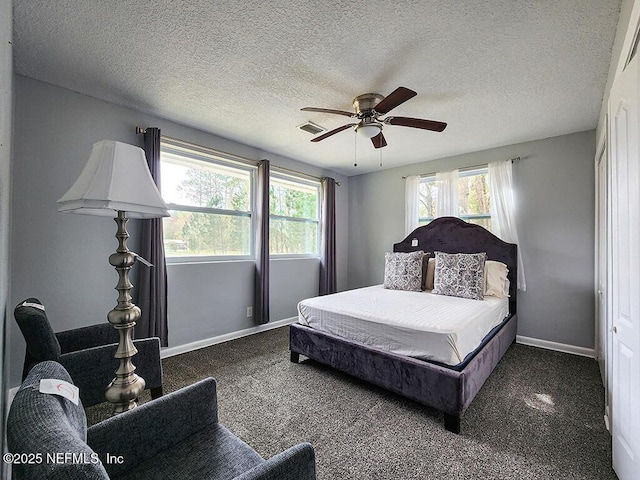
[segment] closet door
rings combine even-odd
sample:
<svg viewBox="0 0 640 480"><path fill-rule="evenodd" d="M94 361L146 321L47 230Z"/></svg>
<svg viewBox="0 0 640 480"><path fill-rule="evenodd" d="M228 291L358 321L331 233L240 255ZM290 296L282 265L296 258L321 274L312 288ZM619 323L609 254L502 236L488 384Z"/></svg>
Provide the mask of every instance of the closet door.
<svg viewBox="0 0 640 480"><path fill-rule="evenodd" d="M638 60L637 55L616 80L611 90L609 104L610 134L611 190L611 229L609 237L611 257L610 270L610 286L612 337L612 432L613 466L620 480L638 480L640 468L640 387L640 175L639 120L638 115L639 91Z"/></svg>

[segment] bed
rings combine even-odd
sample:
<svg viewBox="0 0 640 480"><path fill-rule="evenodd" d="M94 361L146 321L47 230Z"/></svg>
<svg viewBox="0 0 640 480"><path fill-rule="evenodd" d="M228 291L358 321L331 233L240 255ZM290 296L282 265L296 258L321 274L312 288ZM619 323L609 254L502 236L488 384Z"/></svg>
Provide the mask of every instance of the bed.
<svg viewBox="0 0 640 480"><path fill-rule="evenodd" d="M515 339L517 327L517 246L501 240L482 227L451 217L441 217L424 226L417 228L401 242L394 244L393 252L412 252L420 250L425 252L466 253L486 252L487 259L502 262L508 266L509 296L506 300L506 316L483 339L479 346L463 357L459 363L453 366L441 361L429 360L429 353L409 351L405 354L390 351L386 348L377 348L359 341L342 337L339 332L318 330L296 322L290 326L290 342L291 362L298 363L301 355L402 395L443 412L445 429L459 434L461 418L484 383Z"/></svg>

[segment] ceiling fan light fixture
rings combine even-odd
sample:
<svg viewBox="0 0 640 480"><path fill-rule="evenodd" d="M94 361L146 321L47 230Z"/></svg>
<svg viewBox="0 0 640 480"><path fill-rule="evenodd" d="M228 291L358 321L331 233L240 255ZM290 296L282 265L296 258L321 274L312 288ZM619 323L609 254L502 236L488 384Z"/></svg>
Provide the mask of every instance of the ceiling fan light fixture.
<svg viewBox="0 0 640 480"><path fill-rule="evenodd" d="M381 126L377 124L366 124L364 125L360 125L356 126L356 132L362 136L367 138L371 138L377 136L381 131Z"/></svg>
<svg viewBox="0 0 640 480"><path fill-rule="evenodd" d="M353 101L355 113L339 110L314 107L303 107L302 111L337 114L355 119L357 123L348 123L323 134L316 136L309 141L314 142L319 142L348 129L354 128L362 137L371 139L372 145L377 149L387 146L386 140L382 132L384 125L393 125L409 127L437 132L441 132L446 128L447 123L417 118L389 116L383 119L379 116L386 115L395 108L417 95L417 93L405 87L399 87L386 97L375 93L369 93L356 97Z"/></svg>

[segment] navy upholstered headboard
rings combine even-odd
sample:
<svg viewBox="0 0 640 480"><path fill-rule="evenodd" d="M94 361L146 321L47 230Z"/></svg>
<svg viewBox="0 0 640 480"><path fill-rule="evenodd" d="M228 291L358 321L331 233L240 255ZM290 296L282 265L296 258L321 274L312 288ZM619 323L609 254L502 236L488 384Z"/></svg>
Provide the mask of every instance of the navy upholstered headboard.
<svg viewBox="0 0 640 480"><path fill-rule="evenodd" d="M481 226L469 223L454 217L439 217L428 224L417 228L402 241L395 244L393 248L394 252L410 252L420 250L427 252L441 251L447 253L473 253L486 252L488 259L502 262L506 264L509 270L508 276L510 283L509 295L510 313L516 313L517 281L517 245L508 243L503 241ZM417 245L413 245L413 239L417 240Z"/></svg>

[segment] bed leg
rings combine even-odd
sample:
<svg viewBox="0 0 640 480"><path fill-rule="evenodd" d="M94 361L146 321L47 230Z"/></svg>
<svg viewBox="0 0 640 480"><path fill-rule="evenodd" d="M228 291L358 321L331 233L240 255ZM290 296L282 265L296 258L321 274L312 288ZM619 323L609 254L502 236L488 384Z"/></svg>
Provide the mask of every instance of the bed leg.
<svg viewBox="0 0 640 480"><path fill-rule="evenodd" d="M460 434L460 417L456 415L452 415L450 414L444 413L444 424L446 430L456 434Z"/></svg>
<svg viewBox="0 0 640 480"><path fill-rule="evenodd" d="M290 354L290 361L293 363L299 363L299 353L291 351Z"/></svg>

